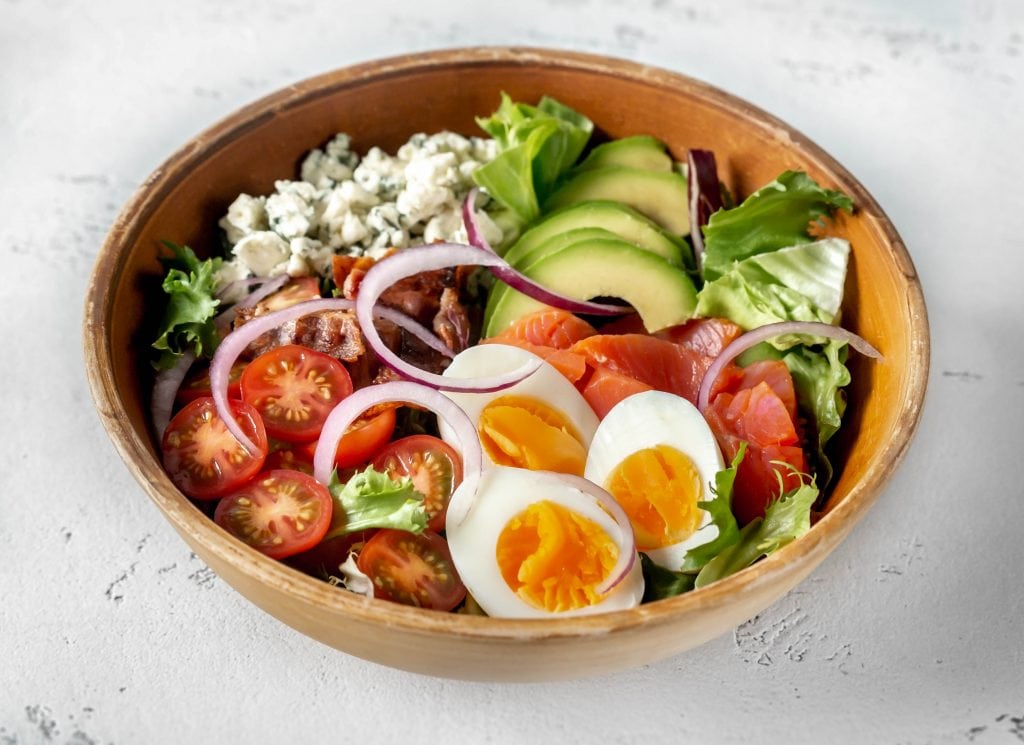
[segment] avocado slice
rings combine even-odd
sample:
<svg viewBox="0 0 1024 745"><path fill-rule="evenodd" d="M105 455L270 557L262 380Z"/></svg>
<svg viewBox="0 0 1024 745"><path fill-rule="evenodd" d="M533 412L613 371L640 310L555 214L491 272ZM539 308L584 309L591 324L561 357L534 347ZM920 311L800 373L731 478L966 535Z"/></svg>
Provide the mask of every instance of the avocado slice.
<svg viewBox="0 0 1024 745"><path fill-rule="evenodd" d="M583 202L566 207L550 214L525 232L505 255L506 259L514 263L514 257L528 254L557 235L581 228L601 228L617 235L627 241L661 256L674 265L693 266L692 251L685 241L664 231L660 226L631 207L620 202L603 200Z"/></svg>
<svg viewBox="0 0 1024 745"><path fill-rule="evenodd" d="M659 172L668 172L672 170L673 161L667 152L665 144L653 136L639 135L614 140L596 146L575 169L580 171L611 166L619 166Z"/></svg>
<svg viewBox="0 0 1024 745"><path fill-rule="evenodd" d="M514 266L527 266L536 260L565 247L584 240L595 239L622 239L616 233L600 226L574 228L552 234L542 241L517 241L505 255L504 259Z"/></svg>
<svg viewBox="0 0 1024 745"><path fill-rule="evenodd" d="M545 212L585 201L600 200L611 200L625 203L650 218L671 233L678 236L690 233L687 180L677 172L655 172L618 166L609 166L579 172L570 178L549 197L544 206Z"/></svg>
<svg viewBox="0 0 1024 745"><path fill-rule="evenodd" d="M591 240L571 245L548 255L519 270L525 275L555 292L582 300L598 297L620 298L633 305L650 333L691 319L696 304L696 291L691 279L683 269L673 266L659 256L621 241L605 240ZM484 337L497 335L522 316L543 309L546 305L509 288L489 310L484 330Z"/></svg>
<svg viewBox="0 0 1024 745"><path fill-rule="evenodd" d="M600 228L578 228L555 235L543 243L532 247L528 252L524 253L514 246L504 258L516 268L526 267L556 252L576 244L591 241L608 241L617 243L622 242L630 247L634 247L614 233ZM514 291L504 282L497 282L491 289L484 315L485 328L494 309L498 306L504 294Z"/></svg>

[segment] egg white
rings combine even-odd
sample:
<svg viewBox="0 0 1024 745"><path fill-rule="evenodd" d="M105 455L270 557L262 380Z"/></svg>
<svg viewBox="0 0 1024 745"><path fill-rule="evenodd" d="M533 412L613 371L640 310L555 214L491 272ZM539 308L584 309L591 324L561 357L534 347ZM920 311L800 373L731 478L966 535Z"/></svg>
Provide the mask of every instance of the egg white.
<svg viewBox="0 0 1024 745"><path fill-rule="evenodd" d="M473 393L446 391L445 395L459 405L478 428L481 412L487 405L496 399L508 396L530 397L541 401L564 416L571 422L585 450L589 447L599 423L597 416L577 389L560 373L548 363L542 362L540 368L527 378L504 390L484 393ZM530 361L541 359L525 349L501 344L485 344L471 347L458 354L444 372L444 376L462 379L497 375L518 369ZM449 427L441 420L439 428L442 439L458 447L457 439ZM493 464L485 452L485 466Z"/></svg>
<svg viewBox="0 0 1024 745"><path fill-rule="evenodd" d="M693 462L700 476L703 492L698 501L710 501L716 497L711 490L715 475L725 465L716 440L707 422L695 406L681 396L657 391L649 391L630 396L616 405L600 423L589 450L585 473L586 478L603 487L612 471L632 453L659 445L666 445L685 453ZM656 564L674 571L679 570L688 551L714 540L718 534L718 527L712 524L710 514L701 508L701 521L697 530L685 540L665 547L644 551Z"/></svg>
<svg viewBox="0 0 1024 745"><path fill-rule="evenodd" d="M536 502L549 500L592 520L608 533L621 552L629 549L630 539L593 497L561 481L556 474L495 465L483 473L473 504L464 519L456 523L449 521L446 534L454 565L468 591L484 611L492 617L515 618L543 618L587 615L635 607L642 600L644 585L640 562L636 562L627 576L600 601L590 606L554 613L533 606L518 596L506 582L497 561L496 550L498 539L508 522ZM464 495L453 495L453 502L461 501Z"/></svg>

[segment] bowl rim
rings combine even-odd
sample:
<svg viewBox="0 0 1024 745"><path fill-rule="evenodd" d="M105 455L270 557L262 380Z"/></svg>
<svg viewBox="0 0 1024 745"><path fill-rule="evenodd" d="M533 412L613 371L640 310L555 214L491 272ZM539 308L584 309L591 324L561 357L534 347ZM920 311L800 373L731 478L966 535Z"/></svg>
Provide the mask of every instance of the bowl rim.
<svg viewBox="0 0 1024 745"><path fill-rule="evenodd" d="M135 479L177 529L252 580L269 585L328 612L417 633L456 633L468 638L529 641L626 631L639 625L659 624L721 604L728 596L750 592L840 541L873 504L907 452L919 422L927 387L930 358L929 327L922 289L905 244L877 202L850 172L810 139L781 120L738 97L683 74L619 58L581 52L533 47L479 46L435 50L368 61L306 78L247 104L196 135L166 159L141 184L118 215L98 253L85 297L83 338L86 372L95 406L111 440ZM173 485L150 450L149 441L133 429L113 377L113 358L107 332L123 264L119 259L134 245L135 237L165 194L190 173L190 165L282 111L348 87L437 68L504 66L511 64L605 74L649 85L677 89L716 109L724 109L789 145L837 177L839 187L852 197L863 218L873 220L889 247L896 265L907 281L906 307L910 324L909 380L893 435L839 504L829 510L805 535L748 568L700 589L630 609L592 615L547 619L505 619L436 612L371 600L339 590L262 554L226 534Z"/></svg>

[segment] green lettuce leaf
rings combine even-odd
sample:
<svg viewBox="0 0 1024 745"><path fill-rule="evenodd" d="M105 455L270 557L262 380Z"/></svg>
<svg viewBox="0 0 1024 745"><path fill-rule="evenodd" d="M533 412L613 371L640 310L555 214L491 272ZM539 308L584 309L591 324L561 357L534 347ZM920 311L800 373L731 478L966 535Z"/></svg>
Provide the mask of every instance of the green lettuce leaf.
<svg viewBox="0 0 1024 745"><path fill-rule="evenodd" d="M222 259L216 258L200 261L191 248L164 241L163 244L173 252L173 257L161 259L168 271L163 283L163 290L169 297L163 318L158 329L158 336L151 346L162 353L154 365L159 369L168 369L173 366L185 351L192 351L197 358L211 357L219 341L219 335L214 325L216 310L220 302L214 295L214 273L219 269Z"/></svg>
<svg viewBox="0 0 1024 745"><path fill-rule="evenodd" d="M695 575L691 573L675 572L658 565L644 553L639 553L644 579L644 593L641 601L645 603L677 596L694 588Z"/></svg>
<svg viewBox="0 0 1024 745"><path fill-rule="evenodd" d="M810 510L818 496L818 489L812 480L789 492L768 506L764 518L755 519L741 530L738 541L725 549L705 565L696 578L695 587L699 588L744 569L759 559L770 554L804 534L810 527Z"/></svg>
<svg viewBox="0 0 1024 745"><path fill-rule="evenodd" d="M477 119L477 124L499 144L500 152L498 157L474 171L474 180L526 225L540 215L540 203L552 192L555 183L577 160L588 142L593 129L593 123L581 114L551 98L545 97L535 106L515 102L503 92L502 101L497 111L489 117Z"/></svg>
<svg viewBox="0 0 1024 745"><path fill-rule="evenodd" d="M852 212L853 202L841 192L822 188L804 172L787 171L780 175L776 180L757 191L733 209L721 210L712 215L704 231L705 250L703 260L703 274L706 281L714 280L728 272L733 263L755 255L806 242L810 236L809 229L812 223L822 224L825 217L840 208Z"/></svg>
<svg viewBox="0 0 1024 745"><path fill-rule="evenodd" d="M818 241L791 246L738 261L722 276L705 284L699 293L696 314L700 316L727 318L748 330L771 323L786 321L812 321L832 323L837 319L842 301L850 249L849 243L843 239L828 238ZM801 340L781 337L771 342L780 348L791 346Z"/></svg>
<svg viewBox="0 0 1024 745"><path fill-rule="evenodd" d="M817 465L816 471L822 489L826 488L831 481L833 470L825 451L826 444L839 429L846 406L845 392L841 390L851 382L851 376L845 364L848 354L848 344L830 339L820 350L804 346L795 347L785 353L783 358L793 378L800 408L804 411L810 413L816 433L814 440Z"/></svg>
<svg viewBox="0 0 1024 745"><path fill-rule="evenodd" d="M731 507L733 488L738 468L746 453L747 443L742 442L739 450L728 468L718 471L715 476L714 499L698 502L698 506L710 514L712 522L718 529L718 534L714 540L688 551L680 571L687 573L695 573L726 548L736 543L739 539L739 529Z"/></svg>
<svg viewBox="0 0 1024 745"><path fill-rule="evenodd" d="M337 478L337 472L333 473L329 487L334 504L332 522L324 540L371 528L391 528L420 534L426 528L427 518L423 495L415 490L409 477L396 481L369 466L364 471L356 474L344 484Z"/></svg>

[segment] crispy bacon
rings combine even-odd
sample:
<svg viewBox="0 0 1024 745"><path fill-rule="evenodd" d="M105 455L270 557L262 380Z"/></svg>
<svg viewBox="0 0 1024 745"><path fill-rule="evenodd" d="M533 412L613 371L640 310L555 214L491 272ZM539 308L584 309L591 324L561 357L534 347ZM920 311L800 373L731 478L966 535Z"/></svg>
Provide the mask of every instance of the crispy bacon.
<svg viewBox="0 0 1024 745"><path fill-rule="evenodd" d="M350 311L322 311L287 323L255 340L243 355L250 359L278 346L300 344L336 358L345 363L356 388L395 379L395 374L381 365L376 356L369 353L354 313ZM404 313L429 328L456 354L468 346L472 335L472 321L460 294L473 267L458 267L421 273L401 280L387 290L380 298L381 304ZM447 367L449 360L394 324L378 319L376 326L386 345L404 359L429 372L440 373ZM333 280L345 298L355 300L363 277L376 261L368 257L334 256L332 266ZM264 302L253 308L239 310L235 323L236 327L269 310ZM296 301L309 298L297 297Z"/></svg>
<svg viewBox="0 0 1024 745"><path fill-rule="evenodd" d="M248 347L246 354L252 358L271 349L288 344L299 344L329 355L347 363L353 363L366 355L366 348L355 315L350 311L320 311L283 324L274 330L260 336ZM235 321L235 328L261 313L256 309L240 309Z"/></svg>

